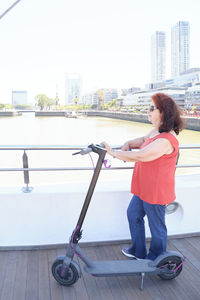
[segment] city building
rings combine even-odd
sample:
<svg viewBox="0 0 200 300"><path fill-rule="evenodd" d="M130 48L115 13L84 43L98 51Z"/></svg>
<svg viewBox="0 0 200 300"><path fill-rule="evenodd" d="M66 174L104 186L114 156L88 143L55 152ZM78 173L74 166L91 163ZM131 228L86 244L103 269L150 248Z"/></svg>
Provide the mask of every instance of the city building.
<svg viewBox="0 0 200 300"><path fill-rule="evenodd" d="M82 80L80 75L78 74L66 74L65 79L65 105L71 105L79 103L82 97Z"/></svg>
<svg viewBox="0 0 200 300"><path fill-rule="evenodd" d="M173 86L186 87L190 87L199 82L200 82L200 68L191 68L186 71L181 73L180 75L170 79L164 81L164 86Z"/></svg>
<svg viewBox="0 0 200 300"><path fill-rule="evenodd" d="M165 32L161 31L157 31L152 35L151 40L151 80L154 84L154 82L159 82L165 80L166 76L166 36Z"/></svg>
<svg viewBox="0 0 200 300"><path fill-rule="evenodd" d="M28 104L28 100L27 91L12 91L12 105L26 105Z"/></svg>
<svg viewBox="0 0 200 300"><path fill-rule="evenodd" d="M184 107L185 103L185 93L187 89L188 88L180 87L162 87L164 88L153 89L149 90L149 89L134 93L133 95L127 95L122 97L123 99L123 104L124 106L133 105L149 105L151 101L151 96L155 93L161 92L166 94L173 98L180 107Z"/></svg>
<svg viewBox="0 0 200 300"><path fill-rule="evenodd" d="M172 27L171 32L171 76L172 78L177 76L188 69L189 69L190 65L190 52L189 48L190 34L189 22L183 21L179 21Z"/></svg>
<svg viewBox="0 0 200 300"><path fill-rule="evenodd" d="M82 104L87 105L93 105L97 107L98 105L98 99L99 97L97 92L92 92L90 93L84 94L82 98Z"/></svg>
<svg viewBox="0 0 200 300"><path fill-rule="evenodd" d="M180 75L173 78L168 79L164 81L155 83L150 83L145 85L145 89L154 89L170 87L182 87L186 88L191 87L196 84L200 82L200 68L191 68L186 71L181 73Z"/></svg>
<svg viewBox="0 0 200 300"><path fill-rule="evenodd" d="M186 92L185 97L186 104L186 108L189 108L193 106L196 106L200 108L200 82L198 83L197 83L191 87L190 86Z"/></svg>
<svg viewBox="0 0 200 300"><path fill-rule="evenodd" d="M114 100L112 99L117 99L118 97L118 93L117 89L103 89L104 95L104 104L107 104L108 102Z"/></svg>
<svg viewBox="0 0 200 300"><path fill-rule="evenodd" d="M118 97L122 96L121 95L123 96L131 94L135 94L133 93L137 92L141 90L141 88L132 86L131 88L123 88L118 90Z"/></svg>
<svg viewBox="0 0 200 300"><path fill-rule="evenodd" d="M107 89L103 88L94 92L86 94L82 97L82 102L83 104L94 105L98 106L99 102L99 101L103 101L103 104L107 104L108 102L118 98L118 93L117 89Z"/></svg>

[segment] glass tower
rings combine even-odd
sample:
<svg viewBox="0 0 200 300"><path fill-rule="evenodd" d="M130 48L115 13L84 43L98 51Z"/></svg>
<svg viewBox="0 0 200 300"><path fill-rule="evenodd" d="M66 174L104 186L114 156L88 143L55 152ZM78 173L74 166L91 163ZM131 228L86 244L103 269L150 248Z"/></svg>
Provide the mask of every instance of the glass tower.
<svg viewBox="0 0 200 300"><path fill-rule="evenodd" d="M151 65L152 63L151 70L151 81L152 83L156 82L160 82L166 79L166 36L165 32L161 31L157 31L152 35L151 40Z"/></svg>
<svg viewBox="0 0 200 300"><path fill-rule="evenodd" d="M171 77L175 77L179 75L183 72L189 69L190 62L189 43L189 37L190 33L189 22L181 21L180 21L174 25L171 30Z"/></svg>
<svg viewBox="0 0 200 300"><path fill-rule="evenodd" d="M81 76L78 74L67 74L65 77L65 105L70 105L77 104L82 100L81 97L81 85L82 87L81 81L82 83Z"/></svg>

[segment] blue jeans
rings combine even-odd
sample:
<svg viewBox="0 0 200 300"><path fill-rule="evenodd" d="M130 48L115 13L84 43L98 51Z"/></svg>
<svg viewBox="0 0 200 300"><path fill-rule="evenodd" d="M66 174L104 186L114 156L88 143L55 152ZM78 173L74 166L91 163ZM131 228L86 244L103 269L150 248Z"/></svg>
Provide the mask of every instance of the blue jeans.
<svg viewBox="0 0 200 300"><path fill-rule="evenodd" d="M139 258L147 258L153 260L162 253L166 251L167 235L167 229L165 223L165 211L166 205L150 204L140 199L138 196L134 195L131 201L127 210L127 214L132 241L132 245L129 249L129 252ZM147 215L149 226L151 233L152 238L151 241L148 256L147 254L145 236L144 216Z"/></svg>

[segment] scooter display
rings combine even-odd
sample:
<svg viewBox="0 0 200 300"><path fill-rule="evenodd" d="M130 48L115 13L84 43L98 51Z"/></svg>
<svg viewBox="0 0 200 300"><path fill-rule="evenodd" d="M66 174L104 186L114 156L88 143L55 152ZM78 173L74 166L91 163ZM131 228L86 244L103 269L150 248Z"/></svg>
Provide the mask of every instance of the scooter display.
<svg viewBox="0 0 200 300"><path fill-rule="evenodd" d="M78 221L69 241L65 256L58 256L52 264L52 274L56 281L62 285L67 286L73 285L81 276L81 269L78 263L73 259L76 254L84 263L84 271L96 277L139 275L141 276L141 283L140 287L143 291L144 274L155 274L165 280L170 280L175 278L182 272L184 258L180 253L174 252L166 252L159 256L153 261L146 259L141 259L139 260L133 259L105 261L92 261L80 247L79 242L82 236L82 226L91 200L106 154L106 150L100 145L92 144L73 155L78 154L84 155L93 152L98 155L98 159L96 165L82 209Z"/></svg>

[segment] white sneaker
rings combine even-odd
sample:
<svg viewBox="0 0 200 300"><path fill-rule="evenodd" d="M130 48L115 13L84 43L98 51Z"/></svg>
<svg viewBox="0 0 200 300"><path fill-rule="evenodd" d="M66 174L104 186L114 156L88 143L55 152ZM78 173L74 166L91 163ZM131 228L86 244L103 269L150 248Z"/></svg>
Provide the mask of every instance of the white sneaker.
<svg viewBox="0 0 200 300"><path fill-rule="evenodd" d="M127 248L124 248L121 250L124 255L130 258L132 258L137 259L137 257L130 253L129 252Z"/></svg>

